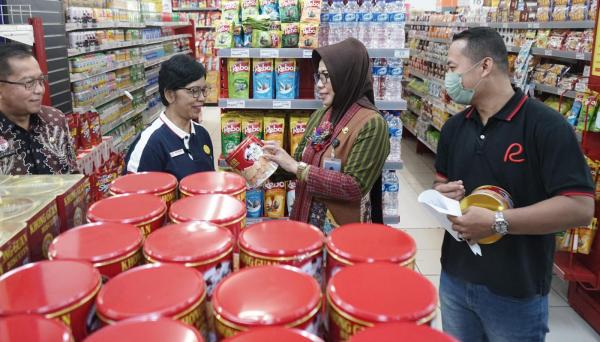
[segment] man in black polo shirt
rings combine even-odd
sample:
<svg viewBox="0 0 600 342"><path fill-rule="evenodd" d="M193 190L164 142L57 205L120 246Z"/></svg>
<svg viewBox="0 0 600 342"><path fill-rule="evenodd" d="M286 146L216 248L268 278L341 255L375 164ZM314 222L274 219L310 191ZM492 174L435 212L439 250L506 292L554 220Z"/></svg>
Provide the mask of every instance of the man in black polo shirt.
<svg viewBox="0 0 600 342"><path fill-rule="evenodd" d="M442 131L436 162L437 173L434 188L449 197L459 200L481 185L497 185L511 194L515 208L498 212L476 207L470 207L462 217L450 217L454 228L465 241L472 243L497 233L504 235L495 243L481 246L483 256L474 255L465 242L457 242L447 232L442 246L440 293L443 326L444 330L462 341L543 341L548 330L548 304L554 249L554 233L572 227L588 225L594 213L593 187L591 176L572 129L560 114L536 100L529 98L519 90L513 90L508 73L507 50L501 37L494 29L474 28L455 35L448 53L448 71L445 82L446 92L457 102L472 106L448 120Z"/></svg>

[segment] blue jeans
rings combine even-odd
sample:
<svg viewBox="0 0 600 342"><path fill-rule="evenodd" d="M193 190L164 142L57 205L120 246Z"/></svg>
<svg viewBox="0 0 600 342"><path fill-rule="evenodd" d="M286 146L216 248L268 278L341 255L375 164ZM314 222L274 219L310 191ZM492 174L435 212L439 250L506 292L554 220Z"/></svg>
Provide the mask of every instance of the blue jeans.
<svg viewBox="0 0 600 342"><path fill-rule="evenodd" d="M463 342L473 342L488 341L492 342L537 341L543 342L548 331L548 296L537 296L524 299L501 296L491 292L486 286L465 282L442 271L440 282L440 295L443 331Z"/></svg>

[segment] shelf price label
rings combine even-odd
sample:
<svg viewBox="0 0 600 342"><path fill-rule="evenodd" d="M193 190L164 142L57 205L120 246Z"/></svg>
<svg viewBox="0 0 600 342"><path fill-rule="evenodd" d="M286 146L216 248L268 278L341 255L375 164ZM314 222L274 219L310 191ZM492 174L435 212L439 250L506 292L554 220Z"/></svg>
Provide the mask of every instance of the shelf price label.
<svg viewBox="0 0 600 342"><path fill-rule="evenodd" d="M227 100L226 105L227 108L238 109L242 109L246 107L245 105L245 101L243 100Z"/></svg>
<svg viewBox="0 0 600 342"><path fill-rule="evenodd" d="M249 58L250 56L250 54L249 49L231 49L231 57L238 58Z"/></svg>
<svg viewBox="0 0 600 342"><path fill-rule="evenodd" d="M506 28L504 29L508 28L509 24L508 26L508 23L503 23L502 26L502 28Z"/></svg>
<svg viewBox="0 0 600 342"><path fill-rule="evenodd" d="M394 50L394 57L397 58L402 58L404 59L409 57L409 51L407 50Z"/></svg>
<svg viewBox="0 0 600 342"><path fill-rule="evenodd" d="M302 54L303 58L312 58L312 56L313 50L308 49L304 49Z"/></svg>
<svg viewBox="0 0 600 342"><path fill-rule="evenodd" d="M276 49L260 49L260 53L259 51L260 58L279 58L279 51Z"/></svg>
<svg viewBox="0 0 600 342"><path fill-rule="evenodd" d="M576 59L581 60L585 60L585 54L583 53L576 53Z"/></svg>
<svg viewBox="0 0 600 342"><path fill-rule="evenodd" d="M275 100L273 102L273 109L291 109L291 101L287 101Z"/></svg>
<svg viewBox="0 0 600 342"><path fill-rule="evenodd" d="M547 56L553 56L553 51L549 49L545 49L547 50L544 50L544 55Z"/></svg>

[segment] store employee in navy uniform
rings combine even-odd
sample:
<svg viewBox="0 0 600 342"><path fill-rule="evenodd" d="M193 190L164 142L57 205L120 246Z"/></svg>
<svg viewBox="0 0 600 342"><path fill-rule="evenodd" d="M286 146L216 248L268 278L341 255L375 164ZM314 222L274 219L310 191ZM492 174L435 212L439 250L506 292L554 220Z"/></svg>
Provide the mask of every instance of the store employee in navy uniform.
<svg viewBox="0 0 600 342"><path fill-rule="evenodd" d="M470 207L462 217L450 217L453 227L466 242L457 242L446 232L442 248L440 294L443 329L461 341L544 341L548 328L548 295L550 288L555 241L554 233L573 227L589 225L594 212L594 190L590 173L572 128L558 112L512 88L508 72L507 50L501 37L494 29L474 28L455 35L448 53L448 71L445 82L446 91L455 102L472 105L461 113L452 117L443 127L436 160L437 173L434 188L448 197L459 200L479 186L496 185L511 193L515 208L498 212L476 207ZM481 246L482 256L473 255L467 244L497 233L504 235L498 242Z"/></svg>
<svg viewBox="0 0 600 342"><path fill-rule="evenodd" d="M197 123L200 116L206 93L205 68L187 55L177 55L162 64L159 74L159 90L162 101L166 108L164 112L148 127L137 137L130 148L126 158L127 172L159 171L171 173L179 180L190 174L205 171L214 171L213 147L208 131Z"/></svg>

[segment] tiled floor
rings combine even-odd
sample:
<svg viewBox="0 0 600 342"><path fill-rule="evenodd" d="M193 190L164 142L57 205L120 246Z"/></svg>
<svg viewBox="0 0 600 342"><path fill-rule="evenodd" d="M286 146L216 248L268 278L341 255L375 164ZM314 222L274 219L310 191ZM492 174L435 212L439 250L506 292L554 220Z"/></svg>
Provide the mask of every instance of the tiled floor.
<svg viewBox="0 0 600 342"><path fill-rule="evenodd" d="M436 220L427 213L416 200L419 193L431 187L434 175L434 156L430 154L416 155L416 141L412 139L403 139L402 148L402 155L404 162L404 169L398 173L400 185L399 197L401 221L400 227L416 238L418 252L416 259L417 270L425 276L438 288L441 268L439 260L443 233ZM565 341L582 342L600 341L600 336L576 313L569 306L566 300L567 285L559 279L554 278L549 300L550 304L550 332L547 336L547 342L561 342ZM219 109L214 107L205 107L203 113L203 126L210 132L216 157L221 153ZM441 313L432 325L437 328L441 329Z"/></svg>

